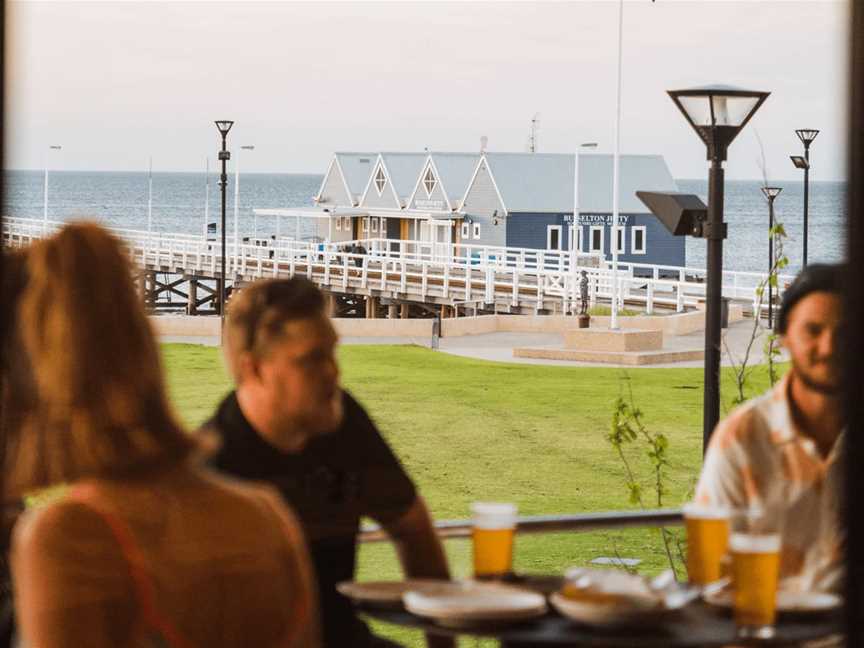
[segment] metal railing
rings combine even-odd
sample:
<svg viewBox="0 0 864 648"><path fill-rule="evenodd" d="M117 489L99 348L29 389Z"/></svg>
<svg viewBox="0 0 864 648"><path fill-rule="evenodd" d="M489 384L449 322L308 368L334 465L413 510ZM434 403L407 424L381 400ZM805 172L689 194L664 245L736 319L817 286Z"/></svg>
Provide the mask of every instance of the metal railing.
<svg viewBox="0 0 864 648"><path fill-rule="evenodd" d="M567 531L580 532L634 528L679 526L684 523L682 511L677 509L658 509L640 511L610 512L567 515L529 516L517 518L516 534L531 534L565 532ZM470 538L473 526L471 520L436 521L435 528L438 535L441 539ZM380 542L389 539L387 534L380 526L368 524L362 527L358 540L362 543Z"/></svg>

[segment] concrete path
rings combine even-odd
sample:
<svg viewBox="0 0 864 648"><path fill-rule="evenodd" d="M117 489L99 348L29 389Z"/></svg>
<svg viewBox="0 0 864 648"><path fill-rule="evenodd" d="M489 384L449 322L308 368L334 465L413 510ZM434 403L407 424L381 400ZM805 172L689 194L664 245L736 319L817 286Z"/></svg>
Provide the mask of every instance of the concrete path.
<svg viewBox="0 0 864 648"><path fill-rule="evenodd" d="M580 362L522 358L514 358L512 350L517 347L544 347L559 348L563 346L563 336L559 334L527 333L504 333L500 332L460 337L440 338L439 351L465 357L498 362L562 366L595 366L636 368L631 366ZM732 324L724 333L725 342L722 347L722 365L730 366L730 352L739 365L744 355L752 333L753 322L750 318ZM430 348L432 340L427 337L343 337L341 343L347 345L363 344L404 345L414 345ZM685 350L702 349L704 345L704 333L700 331L684 336L667 336L664 342L664 350ZM205 336L162 336L159 341L171 343L183 343L219 346L219 337ZM752 344L750 365L764 362L764 330ZM646 365L646 367L703 367L702 360L666 364Z"/></svg>

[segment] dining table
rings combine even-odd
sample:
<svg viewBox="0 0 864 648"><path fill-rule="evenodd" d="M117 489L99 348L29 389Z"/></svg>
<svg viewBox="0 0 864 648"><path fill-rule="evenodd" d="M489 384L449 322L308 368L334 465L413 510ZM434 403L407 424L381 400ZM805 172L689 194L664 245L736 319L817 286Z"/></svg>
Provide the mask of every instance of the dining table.
<svg viewBox="0 0 864 648"><path fill-rule="evenodd" d="M550 608L546 614L533 620L514 623L474 624L457 627L448 627L401 609L389 609L364 605L358 606L360 612L368 618L394 625L421 630L427 633L453 637L472 637L497 639L506 648L526 648L530 646L629 648L702 648L728 646L806 646L815 642L828 642L833 637L840 637L842 632L842 618L840 610L814 615L781 614L776 622L774 638L745 641L737 637L735 623L729 611L715 608L697 601L671 615L665 615L654 623L641 618L638 623L601 626L579 623L562 616Z"/></svg>

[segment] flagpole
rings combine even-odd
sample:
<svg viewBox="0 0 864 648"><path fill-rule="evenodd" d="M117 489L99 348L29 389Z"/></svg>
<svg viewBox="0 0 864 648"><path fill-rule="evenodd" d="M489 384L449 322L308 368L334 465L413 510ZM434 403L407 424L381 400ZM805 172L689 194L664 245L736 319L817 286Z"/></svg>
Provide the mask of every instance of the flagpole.
<svg viewBox="0 0 864 648"><path fill-rule="evenodd" d="M209 213L209 156L205 156L205 194L204 217L204 222L203 233L205 244L206 242L208 233Z"/></svg>
<svg viewBox="0 0 864 648"><path fill-rule="evenodd" d="M620 131L622 96L622 49L623 35L623 0L619 0L617 92L616 105L616 117L614 133L613 178L613 200L611 234L610 244L612 251L612 291L610 329L614 330L618 329L618 239L620 153Z"/></svg>

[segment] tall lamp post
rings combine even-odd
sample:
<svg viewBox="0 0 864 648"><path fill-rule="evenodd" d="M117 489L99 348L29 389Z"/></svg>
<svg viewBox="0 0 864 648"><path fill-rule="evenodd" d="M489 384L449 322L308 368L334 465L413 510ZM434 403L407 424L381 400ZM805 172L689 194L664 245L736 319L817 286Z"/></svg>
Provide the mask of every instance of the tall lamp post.
<svg viewBox="0 0 864 648"><path fill-rule="evenodd" d="M726 160L728 147L770 94L769 92L750 91L723 85L668 91L670 97L706 146L707 158L710 162L707 217L701 235L708 240L707 259L706 299L707 303L705 338L703 427L703 451L706 447L719 418L720 400L719 395L722 292L722 258L723 242L727 234L727 225L724 221L724 173L723 164Z"/></svg>
<svg viewBox="0 0 864 648"><path fill-rule="evenodd" d="M819 133L819 130L813 129L799 129L795 131L804 146L805 152L804 156L790 156L793 163L796 168L804 170L804 194L803 217L803 244L802 267L806 267L808 258L808 221L809 199L809 172L810 168L809 157L809 147Z"/></svg>
<svg viewBox="0 0 864 648"><path fill-rule="evenodd" d="M230 158L230 153L227 149L227 136L234 122L229 120L218 120L214 122L222 137L222 147L217 157L221 162L220 188L221 192L221 259L219 301L220 322L224 330L224 325L226 294L226 278L225 274L226 262L226 212L227 162Z"/></svg>
<svg viewBox="0 0 864 648"><path fill-rule="evenodd" d="M773 231L774 223L774 201L783 189L779 187L766 187L761 189L768 202L769 210L769 255L768 270L769 274L768 283L768 322L769 328L773 329L773 283L770 276L774 269L774 252L773 245L775 236Z"/></svg>
<svg viewBox="0 0 864 648"><path fill-rule="evenodd" d="M48 153L45 158L44 181L43 206L43 236L47 235L48 217L48 185L49 163L49 158L51 151L58 151L63 148L59 145L50 145L48 148Z"/></svg>

